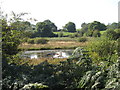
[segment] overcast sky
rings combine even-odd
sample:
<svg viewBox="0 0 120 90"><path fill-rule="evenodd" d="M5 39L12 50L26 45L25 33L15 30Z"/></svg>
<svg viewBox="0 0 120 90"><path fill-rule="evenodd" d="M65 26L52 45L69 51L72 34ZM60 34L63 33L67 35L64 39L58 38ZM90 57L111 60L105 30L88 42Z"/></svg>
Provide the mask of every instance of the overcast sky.
<svg viewBox="0 0 120 90"><path fill-rule="evenodd" d="M80 28L82 23L84 22L88 23L96 20L106 24L114 22L118 22L118 3L120 0L1 0L0 2L2 2L2 9L4 12L9 14L12 11L16 12L14 13L27 12L32 14L28 15L28 19L30 17L37 19L40 23L41 22L47 19L48 19L55 23L58 28L62 28L62 26L63 26L70 21L75 23L77 28Z"/></svg>

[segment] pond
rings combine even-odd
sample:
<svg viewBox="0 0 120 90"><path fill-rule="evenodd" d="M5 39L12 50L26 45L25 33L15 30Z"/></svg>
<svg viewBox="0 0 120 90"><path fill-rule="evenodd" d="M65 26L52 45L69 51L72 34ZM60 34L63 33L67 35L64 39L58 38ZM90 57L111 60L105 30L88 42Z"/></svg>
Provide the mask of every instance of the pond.
<svg viewBox="0 0 120 90"><path fill-rule="evenodd" d="M21 56L24 58L36 59L46 57L50 58L48 57L55 58L68 58L71 54L72 56L73 49L68 49L70 50L41 50L27 51L23 52Z"/></svg>

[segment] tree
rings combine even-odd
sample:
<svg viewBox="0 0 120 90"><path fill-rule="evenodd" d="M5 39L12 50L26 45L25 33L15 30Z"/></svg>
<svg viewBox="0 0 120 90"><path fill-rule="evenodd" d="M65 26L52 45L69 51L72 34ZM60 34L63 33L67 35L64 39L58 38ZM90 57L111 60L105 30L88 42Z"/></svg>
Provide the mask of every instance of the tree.
<svg viewBox="0 0 120 90"><path fill-rule="evenodd" d="M84 33L88 33L89 31L88 30L89 22L88 24L86 23L82 23L81 26L82 27L80 31L79 32L83 37ZM89 36L90 35L86 34L87 35Z"/></svg>
<svg viewBox="0 0 120 90"><path fill-rule="evenodd" d="M86 26L87 24L85 22L81 24L81 26L82 28Z"/></svg>
<svg viewBox="0 0 120 90"><path fill-rule="evenodd" d="M117 29L118 27L118 23L115 23L114 21L114 23L107 25L107 29Z"/></svg>
<svg viewBox="0 0 120 90"><path fill-rule="evenodd" d="M18 64L21 62L19 56L18 58L17 54L19 50L18 47L24 37L23 38L23 34L19 29L19 24L16 31L15 27L13 30L13 24L11 23L18 22L19 22L19 18L13 17L16 19L12 21L10 21L10 24L8 24L7 17L2 16L5 18L1 18L0 21L0 28L2 28L2 89L5 90L13 90L20 89L21 81L24 82L23 74L25 77L25 73L22 71L27 70L29 69L27 67L26 70L24 65L22 66L16 65ZM18 62L19 62L19 63L15 63ZM16 16L15 14L14 16Z"/></svg>
<svg viewBox="0 0 120 90"><path fill-rule="evenodd" d="M54 36L53 32L52 31L52 27L51 29L50 25L45 22L38 22L36 25L37 32L39 35L37 36L44 37L50 37Z"/></svg>
<svg viewBox="0 0 120 90"><path fill-rule="evenodd" d="M90 23L88 27L88 29L93 30L97 30L101 31L106 30L106 26L103 24L97 21L93 21L95 22Z"/></svg>
<svg viewBox="0 0 120 90"><path fill-rule="evenodd" d="M86 36L91 37L92 37L93 33L93 31L92 30L88 30L85 34Z"/></svg>
<svg viewBox="0 0 120 90"><path fill-rule="evenodd" d="M57 27L54 23L49 20L45 20L44 22L48 25L49 25L49 26L51 29L51 31L56 32L57 31Z"/></svg>
<svg viewBox="0 0 120 90"><path fill-rule="evenodd" d="M76 32L76 26L73 22L69 22L64 26L64 30L65 29L69 32Z"/></svg>

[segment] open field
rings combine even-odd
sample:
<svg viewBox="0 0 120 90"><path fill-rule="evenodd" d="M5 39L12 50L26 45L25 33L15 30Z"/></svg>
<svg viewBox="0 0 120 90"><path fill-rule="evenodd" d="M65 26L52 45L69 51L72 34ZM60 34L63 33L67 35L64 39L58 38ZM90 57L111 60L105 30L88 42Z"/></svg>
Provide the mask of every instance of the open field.
<svg viewBox="0 0 120 90"><path fill-rule="evenodd" d="M65 37L55 37L51 38L45 38L51 41L77 41L78 39L79 38L75 38Z"/></svg>
<svg viewBox="0 0 120 90"><path fill-rule="evenodd" d="M49 40L47 44L28 44L27 42L20 44L18 48L21 50L48 50L53 49L51 50L56 49L74 49L78 47L82 47L87 46L88 43L95 40L99 39L100 38L87 37L87 41L85 42L79 42L78 39L79 37L76 38L64 37L59 38L61 37L55 37L51 38L44 38ZM33 39L37 39L39 38L35 38Z"/></svg>
<svg viewBox="0 0 120 90"><path fill-rule="evenodd" d="M19 49L30 50L41 50L54 49L74 49L81 46L82 47L87 45L87 42L82 43L84 42L69 41L50 41L46 44L32 44L24 43L19 46Z"/></svg>
<svg viewBox="0 0 120 90"><path fill-rule="evenodd" d="M100 34L102 34L106 32L107 31L100 31Z"/></svg>
<svg viewBox="0 0 120 90"><path fill-rule="evenodd" d="M62 31L63 35L63 36L67 36L75 34L76 33L67 32L63 32ZM53 34L58 34L58 36L61 32L53 32L55 33Z"/></svg>

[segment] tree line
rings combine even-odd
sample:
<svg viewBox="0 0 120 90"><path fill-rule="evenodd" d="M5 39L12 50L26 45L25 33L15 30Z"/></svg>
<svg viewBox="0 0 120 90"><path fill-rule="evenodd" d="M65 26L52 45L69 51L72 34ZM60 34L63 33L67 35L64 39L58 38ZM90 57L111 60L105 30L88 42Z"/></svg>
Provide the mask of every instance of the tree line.
<svg viewBox="0 0 120 90"><path fill-rule="evenodd" d="M62 29L58 29L56 25L54 24L56 23L54 23L48 19L49 20L44 20L43 22L39 22L35 24L37 25L34 25L27 21L17 21L11 24L13 25L10 26L18 27L16 26L20 26L19 29L20 30L25 31L27 35L30 35L28 36L32 38L37 37L57 37L62 36L62 34L62 32L67 32L73 33L77 34L74 36L80 37L84 36L91 37L100 37L101 35L101 31L107 31L107 34L111 34L117 37L113 37L116 38L119 36L120 30L119 31L120 27L120 22L118 23L114 22L110 24L106 25L105 24L98 21L94 21L90 23L85 23L85 22L81 24L81 28L80 29L76 29L76 26L74 22L68 22L68 23L64 25ZM55 34L54 32L61 32L60 34L61 34L61 35ZM117 36L116 34L117 32L118 34ZM17 31L17 28L13 28L16 29Z"/></svg>

